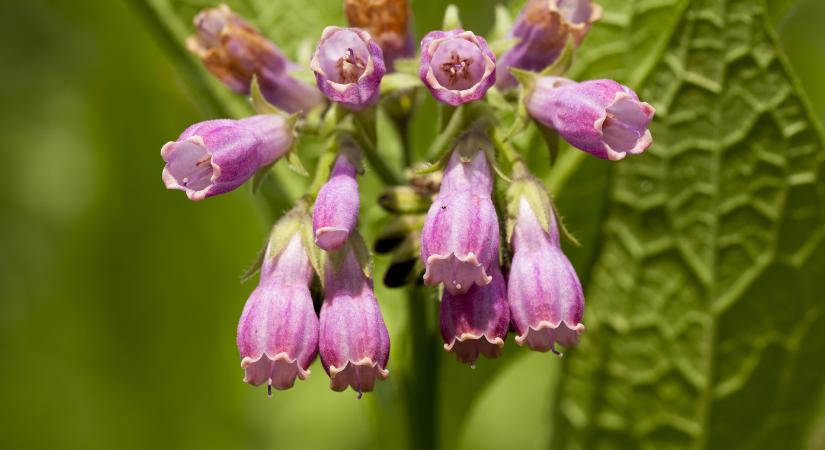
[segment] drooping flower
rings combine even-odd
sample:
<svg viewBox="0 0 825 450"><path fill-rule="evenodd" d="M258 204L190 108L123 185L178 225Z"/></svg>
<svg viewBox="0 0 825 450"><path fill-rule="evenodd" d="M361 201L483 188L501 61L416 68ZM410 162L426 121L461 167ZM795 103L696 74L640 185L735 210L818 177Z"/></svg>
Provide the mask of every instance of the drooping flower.
<svg viewBox="0 0 825 450"><path fill-rule="evenodd" d="M568 40L572 38L575 47L580 45L593 23L601 18L603 8L589 0L528 0L510 32L509 36L520 40L517 44L502 55L497 65L497 87L502 90L514 86L518 83L510 72L509 68L516 68L538 72L555 62L563 50Z"/></svg>
<svg viewBox="0 0 825 450"><path fill-rule="evenodd" d="M372 391L375 381L386 379L389 373L386 367L389 356L389 335L373 290L372 279L366 275L364 270L366 249L359 236L355 235L340 250L328 256L325 268L324 301L320 315L320 353L322 362L331 380L330 388L336 391L343 391L349 386L360 394Z"/></svg>
<svg viewBox="0 0 825 450"><path fill-rule="evenodd" d="M491 271L498 266L499 229L496 211L491 199L492 185L492 174L484 152L478 151L468 160L464 159L459 151L454 151L445 170L439 193L429 210L421 238L421 257L426 269L423 282L428 285L436 285L443 282L446 290L453 294L466 292L474 284L484 286L492 282Z"/></svg>
<svg viewBox="0 0 825 450"><path fill-rule="evenodd" d="M324 250L331 251L339 249L347 240L351 232L355 230L358 218L360 199L356 177L356 169L346 155L339 155L329 179L320 190L316 199L313 214L313 228L316 244Z"/></svg>
<svg viewBox="0 0 825 450"><path fill-rule="evenodd" d="M492 282L487 286L474 285L464 293L453 294L445 288L440 307L440 328L445 350L454 353L460 362L467 363L474 367L476 360L480 354L488 358L495 358L500 356L508 330L510 319L510 313L507 301L507 287L500 271L497 266L491 273Z"/></svg>
<svg viewBox="0 0 825 450"><path fill-rule="evenodd" d="M331 26L325 29L310 63L310 67L314 71L318 87L331 101L339 103L345 107L354 110L361 110L374 104L378 100L380 83L386 71L382 51L378 44L373 40L368 32L357 28L343 28Z"/></svg>
<svg viewBox="0 0 825 450"><path fill-rule="evenodd" d="M281 109L290 113L308 110L322 102L320 94L312 87L292 77L289 72L294 68L294 64L288 61L278 48L264 37L252 26L224 5L218 7L204 10L195 17L194 22L198 33L187 40L187 47L200 58L211 73L231 89L242 94L249 94L253 76L257 76L262 93L269 102Z"/></svg>
<svg viewBox="0 0 825 450"><path fill-rule="evenodd" d="M553 77L540 77L526 99L526 107L531 116L545 126L556 129L562 138L568 141L572 146L603 159L616 160L622 159L628 154L638 154L644 152L653 142L648 126L656 110L646 102L641 102L634 91L612 80L595 80L578 83L563 78Z"/></svg>
<svg viewBox="0 0 825 450"><path fill-rule="evenodd" d="M485 39L468 30L457 29L449 31L432 31L421 40L421 54L419 76L435 98L444 103L455 106L477 100L483 97L496 80L496 57L489 48Z"/></svg>
<svg viewBox="0 0 825 450"><path fill-rule="evenodd" d="M350 26L364 29L369 32L382 49L385 63L388 71L393 71L395 59L412 57L415 51L411 27L411 12L406 0L345 0L345 13Z"/></svg>
<svg viewBox="0 0 825 450"><path fill-rule="evenodd" d="M241 366L245 371L244 381L256 386L266 383L270 389L274 387L280 390L292 387L296 378L305 379L310 375L309 367L317 352L319 336L319 320L315 313L309 287L313 274L300 228L301 224L292 224L297 219L293 213L280 221L275 227L281 227L282 233L274 232L267 248L261 272L260 282L249 298L242 313L237 332L237 345L242 359Z"/></svg>
<svg viewBox="0 0 825 450"><path fill-rule="evenodd" d="M581 285L574 269L560 247L558 228L553 212L540 211L550 229L545 230L531 204L523 195L518 201L518 211L512 238L513 255L508 285L508 296L513 324L518 334L515 341L520 345L527 345L531 349L544 352L549 350L557 353L554 347L555 342L567 347L574 346L578 341L578 335L584 332L585 327L581 322L584 309L584 298Z"/></svg>
<svg viewBox="0 0 825 450"><path fill-rule="evenodd" d="M234 190L252 177L259 168L269 165L282 156L290 149L293 141L292 123L278 115L259 115L236 121L226 119L205 121L191 126L184 131L177 140L167 143L161 150L161 155L166 164L163 170L162 178L167 188L185 191L188 197L195 201Z"/></svg>

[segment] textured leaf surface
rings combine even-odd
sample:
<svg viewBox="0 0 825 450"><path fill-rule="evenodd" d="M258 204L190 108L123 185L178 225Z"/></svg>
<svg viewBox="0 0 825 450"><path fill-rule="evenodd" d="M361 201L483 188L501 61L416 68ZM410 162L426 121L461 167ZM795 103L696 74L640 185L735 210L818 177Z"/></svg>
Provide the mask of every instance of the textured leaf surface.
<svg viewBox="0 0 825 450"><path fill-rule="evenodd" d="M799 448L819 389L825 354L825 325L822 314L825 265L825 183L821 178L824 154L821 137L802 96L780 55L762 2L750 0L698 0L670 5L680 23L661 52L656 52L638 93L658 109L652 129L656 142L648 154L614 166L602 242L588 287L587 334L566 365L558 406L554 448ZM636 6L668 3L639 1Z"/></svg>

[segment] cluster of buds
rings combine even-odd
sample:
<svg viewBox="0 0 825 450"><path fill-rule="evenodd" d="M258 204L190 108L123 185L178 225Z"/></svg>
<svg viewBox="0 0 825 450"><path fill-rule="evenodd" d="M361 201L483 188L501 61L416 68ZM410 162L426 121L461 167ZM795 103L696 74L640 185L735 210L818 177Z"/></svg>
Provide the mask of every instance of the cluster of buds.
<svg viewBox="0 0 825 450"><path fill-rule="evenodd" d="M648 127L655 111L629 88L611 80L572 81L557 67L580 45L592 23L601 16L601 8L588 0L529 0L507 37L518 41L497 57L484 38L449 21L446 30L429 32L420 42L418 78L403 60L414 56L411 12L405 0L344 0L349 28L330 26L323 31L309 65L315 77L315 87L292 76L297 67L253 27L225 6L203 11L195 19L197 34L189 39L189 48L201 58L207 69L232 90L251 95L259 114L239 120L212 120L193 125L162 148L164 184L196 201L233 191L257 175L265 176L278 159L301 152L296 137L311 131L330 144L316 164L315 178L295 207L273 226L260 267L260 281L244 306L236 339L247 383L285 389L307 377L317 354L330 379L331 389L367 392L388 376L389 336L373 287L372 258L358 230L361 204L358 177L369 166L380 175L388 170L378 145L374 109L388 107L381 94L427 88L450 119L433 145L434 165L415 164L407 169L406 186L391 178L378 203L392 215L373 243L375 253L391 255L383 281L388 288L417 283L440 288L440 328L446 350L472 366L480 356L499 357L508 333L514 331L517 344L544 352L575 345L583 331L584 294L579 279L560 242L562 226L543 183L530 174L509 134L502 139L500 104L516 97L499 95L496 108L484 107L489 89L510 89L521 83L517 104L508 104L520 124L530 117L537 127L554 132L573 147L607 161L644 152L653 142ZM391 117L402 125L413 107ZM321 301L314 301L311 287L320 285ZM512 171L506 176L497 161L503 160ZM498 190L497 173L507 186Z"/></svg>

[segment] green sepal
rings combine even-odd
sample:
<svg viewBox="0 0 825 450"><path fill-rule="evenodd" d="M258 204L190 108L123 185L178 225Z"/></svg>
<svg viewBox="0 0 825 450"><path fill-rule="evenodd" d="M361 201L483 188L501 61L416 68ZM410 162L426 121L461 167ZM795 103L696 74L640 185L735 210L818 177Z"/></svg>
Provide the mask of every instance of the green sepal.
<svg viewBox="0 0 825 450"><path fill-rule="evenodd" d="M296 151L293 149L288 151L285 158L289 169L298 174L302 176L308 177L309 176L308 172L301 161Z"/></svg>
<svg viewBox="0 0 825 450"><path fill-rule="evenodd" d="M263 181L269 173L275 163L274 162L265 166L258 168L253 177L251 185L251 189L253 194L257 193Z"/></svg>
<svg viewBox="0 0 825 450"><path fill-rule="evenodd" d="M273 105L264 97L262 92L256 75L253 76L250 86L250 98L253 107L258 114L270 114L284 116L284 117L290 115Z"/></svg>
<svg viewBox="0 0 825 450"><path fill-rule="evenodd" d="M379 205L388 212L396 214L416 214L423 213L428 211L432 202L430 198L418 194L415 189L409 186L394 186L384 191L378 200Z"/></svg>
<svg viewBox="0 0 825 450"><path fill-rule="evenodd" d="M294 235L301 230L308 220L311 222L308 206L305 201L299 201L291 210L286 213L273 225L265 254L264 260L271 260L281 253Z"/></svg>
<svg viewBox="0 0 825 450"><path fill-rule="evenodd" d="M445 10L442 27L442 30L448 31L450 30L463 28L462 23L460 19L459 8L453 4L449 4Z"/></svg>
<svg viewBox="0 0 825 450"><path fill-rule="evenodd" d="M557 59L552 64L548 66L539 73L539 76L561 76L565 75L572 65L574 60L575 44L573 37L569 36L564 48Z"/></svg>
<svg viewBox="0 0 825 450"><path fill-rule="evenodd" d="M513 232L520 208L520 202L523 197L526 200L536 216L542 228L546 233L550 233L550 214L554 214L551 200L547 191L543 183L531 175L524 175L513 182L508 189L506 193L507 212L506 233L506 239L508 243L511 243Z"/></svg>
<svg viewBox="0 0 825 450"><path fill-rule="evenodd" d="M396 72L384 76L380 85L380 93L383 95L389 95L399 91L412 89L423 86L418 76L400 72Z"/></svg>
<svg viewBox="0 0 825 450"><path fill-rule="evenodd" d="M537 79L539 75L535 72L525 70L513 67L509 69L513 76L517 79L522 86L524 91L531 91L535 86Z"/></svg>
<svg viewBox="0 0 825 450"><path fill-rule="evenodd" d="M492 52L499 58L506 52L512 48L519 43L521 39L517 38L504 38L502 39L494 40L489 43L489 47Z"/></svg>
<svg viewBox="0 0 825 450"><path fill-rule="evenodd" d="M245 283L255 276L259 272L264 260L267 246L265 244L258 252L255 260L246 270L240 277L240 282Z"/></svg>
<svg viewBox="0 0 825 450"><path fill-rule="evenodd" d="M551 165L555 164L558 154L560 146L560 137L558 131L552 128L544 126L544 125L536 121L534 121L547 147L550 157L550 161Z"/></svg>
<svg viewBox="0 0 825 450"><path fill-rule="evenodd" d="M508 183L513 182L501 169L497 162L495 149L494 145L482 127L475 127L466 133L457 143L455 149L463 162L470 162L480 150L483 152L495 174Z"/></svg>
<svg viewBox="0 0 825 450"><path fill-rule="evenodd" d="M324 283L324 267L323 263L324 259L324 251L319 247L315 243L313 228L311 218L312 217L308 214L301 228L301 234L304 245L307 250L307 254L311 265L317 275L322 288Z"/></svg>
<svg viewBox="0 0 825 450"><path fill-rule="evenodd" d="M346 243L340 249L326 253L330 265L329 269L336 273L340 271L345 260L349 252L352 251L365 277L371 279L373 272L373 261L370 253L363 238L356 229L350 235Z"/></svg>
<svg viewBox="0 0 825 450"><path fill-rule="evenodd" d="M495 16L493 28L490 34L491 41L495 41L505 39L508 35L513 25L513 20L511 15L507 8L503 5L497 4L495 8Z"/></svg>

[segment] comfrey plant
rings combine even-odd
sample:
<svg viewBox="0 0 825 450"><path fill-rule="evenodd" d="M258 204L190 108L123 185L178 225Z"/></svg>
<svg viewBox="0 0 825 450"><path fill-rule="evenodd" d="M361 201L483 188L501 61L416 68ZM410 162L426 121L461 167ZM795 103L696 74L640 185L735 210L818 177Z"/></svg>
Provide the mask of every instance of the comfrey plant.
<svg viewBox="0 0 825 450"><path fill-rule="evenodd" d="M247 118L212 120L193 125L162 149L164 183L197 201L235 190L250 181L253 193L278 159L289 159L289 166L306 176L301 158L315 171L293 208L274 224L259 265L260 281L248 299L238 326L237 343L247 383L283 390L308 377L317 354L335 392L352 388L361 396L389 377L390 335L374 290L372 257L359 227L386 263L382 282L387 287L418 285L411 293L430 288L441 305L434 309L427 298L411 298L407 333L422 335L416 320L426 309L438 311L444 349L474 367L479 357L498 358L510 332L518 345L537 351L561 354L559 348L575 346L583 333L584 293L574 267L563 251L562 239L569 236L543 182L531 172L523 157L538 135L544 138L554 160L560 138L576 149L611 162L644 152L653 142L648 126L655 111L629 88L610 80L575 81L564 77L576 51L602 10L589 0L529 0L509 32L489 41L474 31L462 29L455 7L448 8L443 29L424 34L416 51L411 26L411 11L405 0L347 0L343 3L350 27L328 26L320 35L310 60L292 62L259 31L224 5L198 13L189 46L214 76L235 92L250 96L257 113ZM427 101L437 104L437 131L425 153L412 148L410 121ZM358 179L383 181L386 190L377 201L385 212L359 220L362 203ZM405 168L401 176L378 124L381 119L395 126ZM380 221L380 227L361 227L361 220ZM413 345L414 351L424 352L428 359L427 346Z"/></svg>

